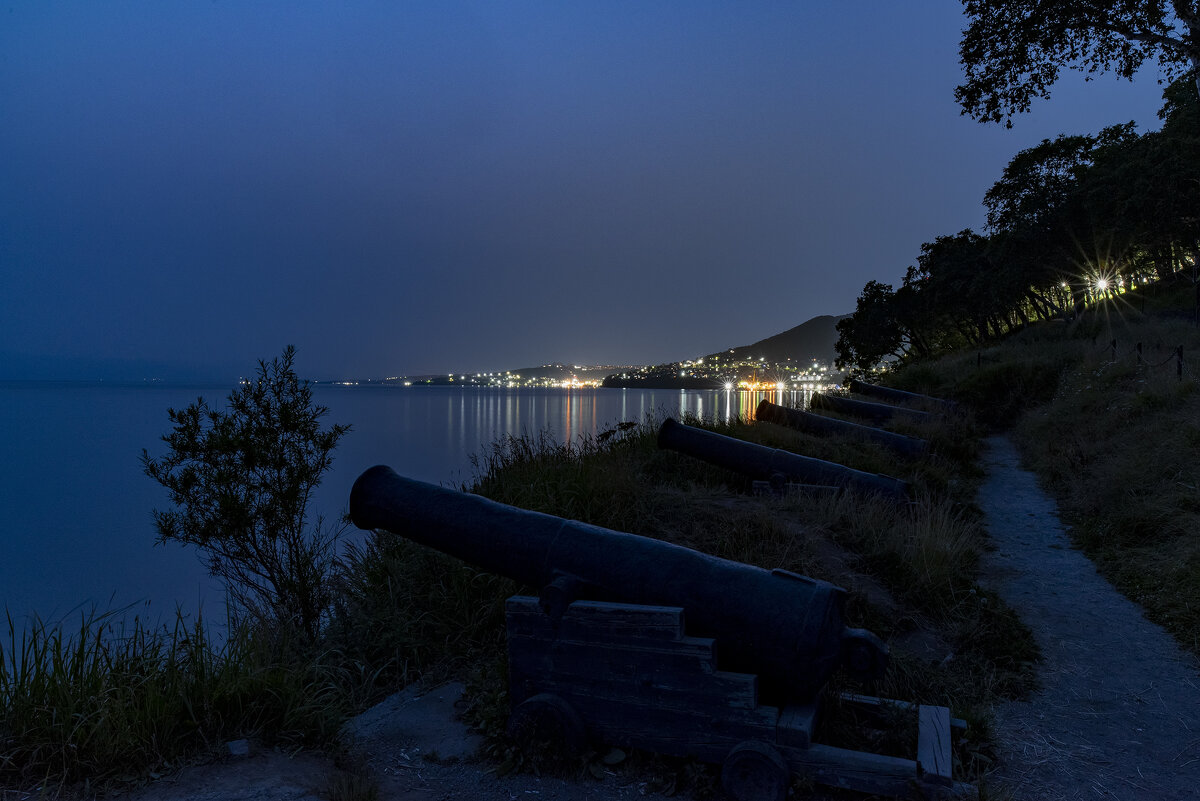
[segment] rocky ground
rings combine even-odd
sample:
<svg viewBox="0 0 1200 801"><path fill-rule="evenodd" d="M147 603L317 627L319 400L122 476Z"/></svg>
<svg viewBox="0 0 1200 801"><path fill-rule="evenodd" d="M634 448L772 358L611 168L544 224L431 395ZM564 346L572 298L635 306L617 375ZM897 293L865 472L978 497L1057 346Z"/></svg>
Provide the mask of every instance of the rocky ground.
<svg viewBox="0 0 1200 801"><path fill-rule="evenodd" d="M1092 564L1072 547L1058 519L1054 502L1040 489L1033 475L1021 469L1015 448L1005 438L988 440L985 463L989 475L978 496L997 549L986 556L983 576L1030 624L1045 656L1039 670L1040 690L1028 701L999 707L995 725L1002 762L989 778L990 787L1021 801L1072 799L1200 799L1200 678L1196 661L1097 574ZM469 759L480 743L454 715L461 685L448 685L427 693L411 690L393 697L350 723L354 757L378 781L379 801L442 801L448 799L578 801L660 798L646 783L616 769L603 779L570 781L525 775L497 776L491 765ZM128 796L126 801L348 801L346 774L329 758L310 753L252 752L184 770Z"/></svg>

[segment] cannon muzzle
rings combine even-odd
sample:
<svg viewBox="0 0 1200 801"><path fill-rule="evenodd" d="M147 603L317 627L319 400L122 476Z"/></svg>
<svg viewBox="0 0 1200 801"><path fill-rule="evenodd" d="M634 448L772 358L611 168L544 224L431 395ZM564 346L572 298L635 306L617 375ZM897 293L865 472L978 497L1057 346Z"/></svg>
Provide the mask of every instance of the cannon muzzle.
<svg viewBox="0 0 1200 801"><path fill-rule="evenodd" d="M769 570L719 558L670 543L505 505L477 496L402 477L384 465L366 470L355 482L350 497L350 517L358 528L387 530L459 558L486 571L504 575L541 591L542 608L554 615L572 601L585 599L684 608L689 630L715 638L721 669L759 674L764 695L791 702L808 702L840 664L868 679L882 676L888 649L871 633L844 626L845 590L828 583L781 570Z"/></svg>

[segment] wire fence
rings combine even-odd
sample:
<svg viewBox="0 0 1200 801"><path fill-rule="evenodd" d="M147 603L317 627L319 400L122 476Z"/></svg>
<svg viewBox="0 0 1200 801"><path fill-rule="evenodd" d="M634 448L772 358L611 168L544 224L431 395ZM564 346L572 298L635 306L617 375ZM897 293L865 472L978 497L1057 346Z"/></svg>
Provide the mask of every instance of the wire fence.
<svg viewBox="0 0 1200 801"><path fill-rule="evenodd" d="M1146 371L1167 371L1174 370L1178 381L1182 381L1185 376L1193 380L1197 377L1192 369L1192 365L1185 357L1185 348L1181 344L1167 350L1167 355L1161 359L1148 359L1143 341L1134 343L1125 350L1121 350L1122 344L1116 339L1112 339L1105 343L1098 343L1098 337L1092 340L1092 352L1097 355L1107 352L1109 362L1115 364L1127 359L1133 360L1137 368ZM980 350L977 354L976 366L981 367L986 363L999 363L999 359L986 356ZM1157 353L1163 352L1163 346L1157 343L1153 349Z"/></svg>
<svg viewBox="0 0 1200 801"><path fill-rule="evenodd" d="M1180 344L1168 350L1166 357L1160 360L1149 361L1146 357L1144 343L1139 341L1135 343L1127 350L1118 355L1120 344L1117 339L1111 339L1107 344L1099 346L1098 350L1108 350L1110 363L1117 363L1125 359L1132 358L1139 369L1150 370L1167 370L1174 369L1178 380L1182 381L1185 373L1190 377L1194 377L1184 357L1184 346ZM1155 350L1161 352L1162 346L1156 345Z"/></svg>

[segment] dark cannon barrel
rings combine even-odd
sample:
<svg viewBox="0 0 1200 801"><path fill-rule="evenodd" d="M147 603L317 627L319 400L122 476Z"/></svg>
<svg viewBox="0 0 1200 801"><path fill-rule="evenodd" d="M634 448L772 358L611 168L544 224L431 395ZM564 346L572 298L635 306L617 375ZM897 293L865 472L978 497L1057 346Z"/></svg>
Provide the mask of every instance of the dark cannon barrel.
<svg viewBox="0 0 1200 801"><path fill-rule="evenodd" d="M928 441L876 428L778 405L764 398L756 408L755 419L789 427L812 434L857 436L878 444L904 456L918 457L927 453L929 449Z"/></svg>
<svg viewBox="0 0 1200 801"><path fill-rule="evenodd" d="M350 497L350 517L358 528L387 530L459 558L478 567L542 589L541 603L550 615L560 614L571 601L582 599L683 607L690 629L715 637L720 669L758 674L764 694L784 702L808 702L840 664L862 677L880 677L886 664L887 649L872 633L844 626L845 591L831 584L780 570L772 571L719 558L673 544L493 502L485 498L401 477L387 466L376 466L364 472L355 482Z"/></svg>
<svg viewBox="0 0 1200 801"><path fill-rule="evenodd" d="M880 403L857 400L823 393L814 393L810 400L810 408L817 410L823 409L873 421L879 423L883 423L898 419L913 422L922 422L933 418L929 413L912 409Z"/></svg>
<svg viewBox="0 0 1200 801"><path fill-rule="evenodd" d="M668 417L659 429L658 447L678 451L710 463L754 478L768 480L781 475L785 481L847 488L859 491L876 493L895 499L907 498L908 483L892 477L856 470L842 465L748 442L683 424Z"/></svg>
<svg viewBox="0 0 1200 801"><path fill-rule="evenodd" d="M945 413L953 413L959 409L957 402L931 396L863 382L856 380L850 380L848 387L851 392L892 402L902 402L924 404L938 409Z"/></svg>

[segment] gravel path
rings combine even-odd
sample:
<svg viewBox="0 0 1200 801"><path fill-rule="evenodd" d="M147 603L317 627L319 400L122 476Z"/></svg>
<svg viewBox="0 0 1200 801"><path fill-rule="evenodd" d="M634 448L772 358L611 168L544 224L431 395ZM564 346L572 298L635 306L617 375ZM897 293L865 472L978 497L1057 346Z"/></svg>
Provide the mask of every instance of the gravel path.
<svg viewBox="0 0 1200 801"><path fill-rule="evenodd" d="M1041 688L1028 702L1008 704L997 710L996 733L1003 760L991 781L1012 790L1015 798L1031 801L1043 799L1200 799L1200 677L1196 660L1181 650L1165 631L1145 618L1140 609L1114 589L1083 554L1073 548L1057 516L1056 503L1041 490L1033 474L1021 469L1016 448L1004 437L988 439L983 463L989 474L977 497L997 549L985 556L982 575L1033 630L1045 658L1038 671Z"/></svg>

